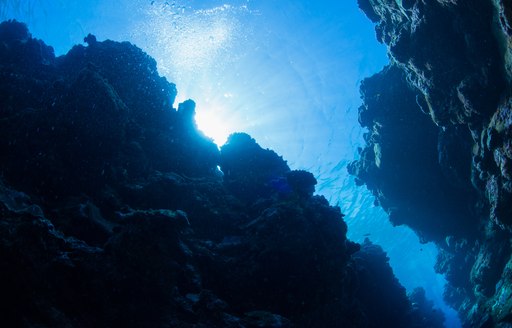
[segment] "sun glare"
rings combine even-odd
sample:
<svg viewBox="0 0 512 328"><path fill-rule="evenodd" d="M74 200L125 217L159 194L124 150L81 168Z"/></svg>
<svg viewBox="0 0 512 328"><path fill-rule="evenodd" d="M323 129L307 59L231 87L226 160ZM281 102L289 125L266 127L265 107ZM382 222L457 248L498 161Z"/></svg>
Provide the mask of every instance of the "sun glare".
<svg viewBox="0 0 512 328"><path fill-rule="evenodd" d="M223 115L221 110L209 109L211 110L198 110L195 117L198 128L207 136L213 139L214 142L220 147L226 142L229 135L234 132L233 126L232 126L230 121Z"/></svg>

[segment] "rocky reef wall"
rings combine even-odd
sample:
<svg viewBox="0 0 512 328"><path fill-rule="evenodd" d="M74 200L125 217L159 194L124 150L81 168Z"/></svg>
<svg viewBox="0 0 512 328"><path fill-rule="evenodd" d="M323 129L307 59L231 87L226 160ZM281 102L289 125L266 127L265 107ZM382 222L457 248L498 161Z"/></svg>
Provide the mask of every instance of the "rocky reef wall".
<svg viewBox="0 0 512 328"><path fill-rule="evenodd" d="M8 20L0 25L0 228L0 326L5 327L233 327L241 328L318 327L442 327L443 317L419 289L408 296L393 274L383 249L367 241L360 245L346 239L347 228L339 208L330 206L324 198L314 195L316 180L310 172L290 170L285 160L271 150L262 148L248 134L234 134L220 150L195 127L195 103L189 100L173 108L176 87L158 74L155 61L132 44L108 41L98 42L92 34L85 38L87 46L78 45L64 56L56 58L51 47L32 37L24 24Z"/></svg>
<svg viewBox="0 0 512 328"><path fill-rule="evenodd" d="M512 208L511 69L511 5L509 1L471 0L466 1L448 0L359 0L359 6L376 25L377 39L386 45L391 63L381 72L363 81L361 91L364 103L359 110L360 124L368 129L365 137L366 145L360 152L360 158L348 167L360 184L366 184L376 197L376 201L388 212L393 224L405 224L414 229L423 240L436 242L441 251L435 268L447 277L449 284L445 292L446 300L459 310L465 327L509 327L512 323L512 283L510 274L511 256Z"/></svg>

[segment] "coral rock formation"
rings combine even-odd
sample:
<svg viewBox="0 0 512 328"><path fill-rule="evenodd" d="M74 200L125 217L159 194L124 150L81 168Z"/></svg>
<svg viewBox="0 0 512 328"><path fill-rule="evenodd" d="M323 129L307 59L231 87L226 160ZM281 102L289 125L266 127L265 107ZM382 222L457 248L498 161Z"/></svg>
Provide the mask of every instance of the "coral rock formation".
<svg viewBox="0 0 512 328"><path fill-rule="evenodd" d="M52 49L30 35L25 25L11 21L0 24L0 222L0 326L5 327L227 327L239 328L304 327L382 327L382 321L389 327L440 327L443 323L427 319L430 304L417 295L410 301L394 276L383 251L368 243L361 246L346 239L347 228L339 208L330 206L324 197L314 196L315 178L308 172L290 170L285 161L271 150L263 149L247 134L233 134L221 150L198 130L194 122L195 104L191 99L173 108L176 87L157 73L155 61L134 45L86 38L87 46L77 46L64 56L55 58Z"/></svg>
<svg viewBox="0 0 512 328"><path fill-rule="evenodd" d="M350 165L350 172L373 192L377 200L388 212L393 223L410 225L425 241L435 241L440 249L437 270L446 275L449 283L444 297L459 310L464 327L507 327L512 324L510 290L512 286L510 275L512 218L511 151L511 37L510 23L512 7L508 1L474 0L463 1L383 0L358 0L360 7L376 25L377 39L386 45L391 63L384 71L364 81L361 88L364 103L360 110L360 123L369 129L360 159Z"/></svg>

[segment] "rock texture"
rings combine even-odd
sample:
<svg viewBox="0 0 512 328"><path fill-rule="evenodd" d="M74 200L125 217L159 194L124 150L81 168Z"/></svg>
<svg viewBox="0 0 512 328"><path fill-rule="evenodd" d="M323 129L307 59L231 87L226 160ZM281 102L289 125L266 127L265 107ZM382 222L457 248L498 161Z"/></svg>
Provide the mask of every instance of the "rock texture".
<svg viewBox="0 0 512 328"><path fill-rule="evenodd" d="M441 327L443 318L433 314L432 306L419 290L409 298L392 273L384 251L368 242L360 246L346 239L347 228L339 208L331 207L323 197L313 195L316 181L311 173L291 170L283 159L271 150L263 149L248 134L234 134L220 150L195 127L195 103L190 100L173 109L176 87L157 74L155 61L130 43L98 42L92 34L86 37L87 46L75 46L67 55L55 58L52 48L31 37L25 25L11 21L0 24L0 243L0 326L5 327L268 327Z"/></svg>
<svg viewBox="0 0 512 328"><path fill-rule="evenodd" d="M360 7L376 25L377 39L386 45L391 63L380 73L363 81L361 88L364 103L359 112L361 125L368 128L360 158L349 166L349 170L361 184L366 184L376 197L377 202L387 210L393 223L410 225L425 241L435 241L441 250L436 269L445 274L449 282L445 295L447 300L459 310L465 327L507 327L512 325L511 296L512 281L510 277L512 217L512 157L511 64L511 4L507 1L475 0L460 1L388 0L358 0Z"/></svg>

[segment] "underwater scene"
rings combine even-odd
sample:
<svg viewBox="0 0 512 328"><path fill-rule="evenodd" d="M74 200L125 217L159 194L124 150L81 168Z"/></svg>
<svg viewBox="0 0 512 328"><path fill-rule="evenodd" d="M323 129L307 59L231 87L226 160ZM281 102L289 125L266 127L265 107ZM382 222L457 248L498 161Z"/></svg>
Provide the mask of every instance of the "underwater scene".
<svg viewBox="0 0 512 328"><path fill-rule="evenodd" d="M503 0L223 0L82 0L0 0L0 304L0 327L324 328L395 327L409 328L512 327L512 2Z"/></svg>

